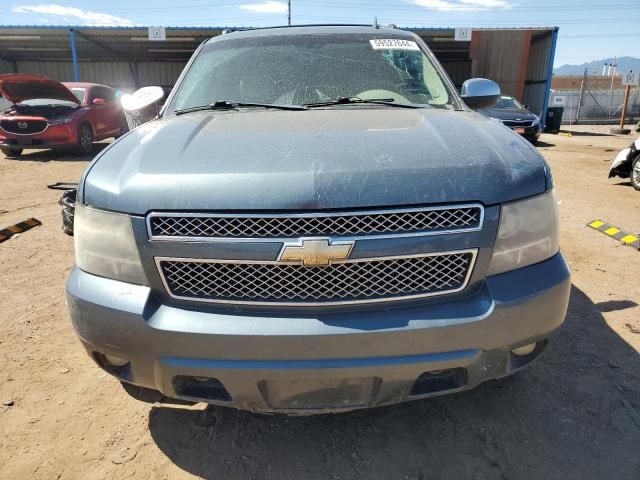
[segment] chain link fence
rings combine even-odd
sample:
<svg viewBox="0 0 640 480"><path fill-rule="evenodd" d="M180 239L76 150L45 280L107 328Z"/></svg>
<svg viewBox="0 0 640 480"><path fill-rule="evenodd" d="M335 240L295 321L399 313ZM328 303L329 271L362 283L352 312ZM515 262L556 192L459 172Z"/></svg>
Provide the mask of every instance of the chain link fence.
<svg viewBox="0 0 640 480"><path fill-rule="evenodd" d="M560 90L552 91L550 95L549 106L564 106L562 124L592 124L596 123L611 124L619 123L624 95L624 90L592 90L585 88L581 90ZM632 87L629 98L626 115L627 123L634 123L640 120L640 87Z"/></svg>

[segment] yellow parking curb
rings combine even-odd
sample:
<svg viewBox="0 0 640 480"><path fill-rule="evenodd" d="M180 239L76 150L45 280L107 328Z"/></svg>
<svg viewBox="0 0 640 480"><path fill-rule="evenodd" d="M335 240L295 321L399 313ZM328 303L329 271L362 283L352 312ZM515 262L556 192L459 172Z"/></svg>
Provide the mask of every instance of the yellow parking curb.
<svg viewBox="0 0 640 480"><path fill-rule="evenodd" d="M640 236L628 233L610 224L600 220L594 220L586 225L589 227L601 232L612 238L620 241L624 244L633 247L638 250L640 250Z"/></svg>
<svg viewBox="0 0 640 480"><path fill-rule="evenodd" d="M0 230L0 243L7 240L13 236L28 230L36 226L42 225L40 221L34 218L30 218L26 220Z"/></svg>

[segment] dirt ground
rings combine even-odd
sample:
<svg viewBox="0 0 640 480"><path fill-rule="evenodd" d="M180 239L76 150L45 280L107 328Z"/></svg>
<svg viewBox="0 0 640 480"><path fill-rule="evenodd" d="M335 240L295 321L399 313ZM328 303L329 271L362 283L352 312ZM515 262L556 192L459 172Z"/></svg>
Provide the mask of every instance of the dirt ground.
<svg viewBox="0 0 640 480"><path fill-rule="evenodd" d="M610 161L619 149L626 147L634 136L608 136L609 127L573 127L574 136L543 135L540 149L552 167L561 204L562 248L573 270L573 289L567 321L541 359L514 377L486 383L473 391L397 406L345 414L305 417L263 416L228 409L141 403L128 396L118 382L97 368L85 353L72 330L65 304L64 283L73 261L73 240L60 231L59 192L46 189L47 183L78 180L88 161L44 151L25 154L21 160L0 158L0 227L34 216L44 224L0 245L0 479L120 479L178 479L199 477L215 479L640 479L640 253L584 226L593 219L602 219L630 232L640 233L640 196L627 181L606 179Z"/></svg>

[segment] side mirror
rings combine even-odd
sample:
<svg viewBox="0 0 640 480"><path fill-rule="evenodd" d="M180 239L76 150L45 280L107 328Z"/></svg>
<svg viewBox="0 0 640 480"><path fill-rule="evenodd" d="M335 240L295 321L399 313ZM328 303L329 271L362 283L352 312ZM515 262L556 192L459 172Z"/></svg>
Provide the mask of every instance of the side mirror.
<svg viewBox="0 0 640 480"><path fill-rule="evenodd" d="M495 82L491 80L482 78L473 78L464 82L461 89L461 94L462 98L469 107L473 109L490 107L496 104L499 99L501 94L499 85Z"/></svg>
<svg viewBox="0 0 640 480"><path fill-rule="evenodd" d="M165 95L164 90L158 86L149 86L140 89L130 95L123 95L121 98L121 104L125 113L130 128L134 128L146 122L151 120L157 116L162 106L162 101Z"/></svg>
<svg viewBox="0 0 640 480"><path fill-rule="evenodd" d="M95 98L94 100L93 98L92 105L95 106L103 106L107 103L106 102L103 98Z"/></svg>

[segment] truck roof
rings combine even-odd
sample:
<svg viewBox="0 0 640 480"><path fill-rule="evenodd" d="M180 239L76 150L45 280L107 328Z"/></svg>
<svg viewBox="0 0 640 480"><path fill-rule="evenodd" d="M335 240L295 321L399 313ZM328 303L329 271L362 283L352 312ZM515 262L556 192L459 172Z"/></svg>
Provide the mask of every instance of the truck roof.
<svg viewBox="0 0 640 480"><path fill-rule="evenodd" d="M279 36L294 35L317 34L371 34L375 33L400 37L414 38L415 34L392 27L376 27L372 25L302 25L290 27L288 26L261 28L241 30L235 30L223 35L211 38L208 42L213 42L226 39L230 37L237 38L245 38L265 36Z"/></svg>

